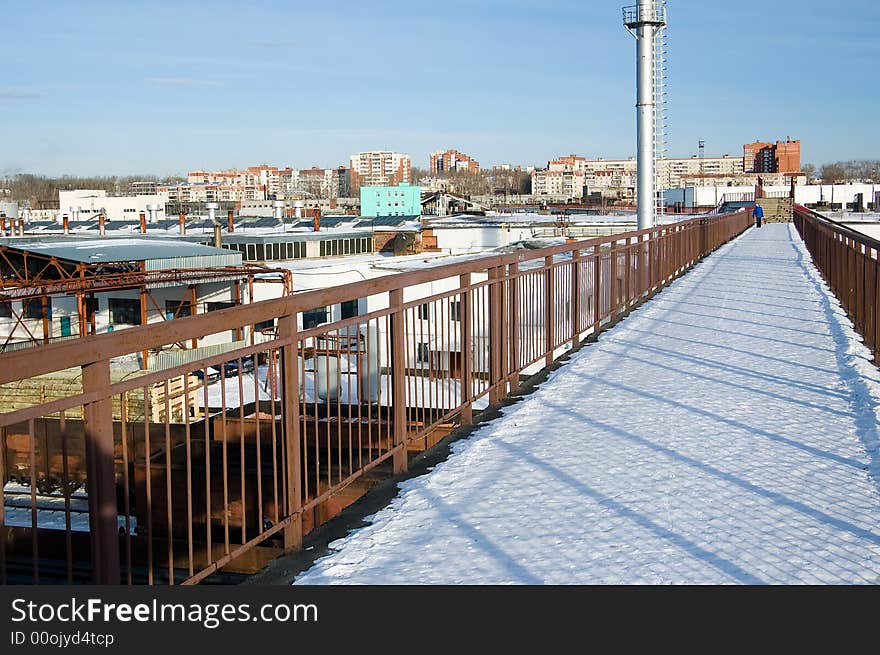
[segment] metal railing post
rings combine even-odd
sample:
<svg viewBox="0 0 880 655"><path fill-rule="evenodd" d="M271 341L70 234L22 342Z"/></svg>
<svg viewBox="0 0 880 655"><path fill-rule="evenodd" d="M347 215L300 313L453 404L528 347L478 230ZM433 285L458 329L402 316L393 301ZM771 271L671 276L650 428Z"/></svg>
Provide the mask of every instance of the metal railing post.
<svg viewBox="0 0 880 655"><path fill-rule="evenodd" d="M572 349L577 348L579 344L580 326L581 301L580 284L581 258L579 249L572 250L572 262L571 277L572 281L571 292L571 304L570 302L572 334L571 345Z"/></svg>
<svg viewBox="0 0 880 655"><path fill-rule="evenodd" d="M403 305L403 290L399 288L389 291L389 305L391 309L391 344L390 363L392 372L391 379L393 446L396 449L393 456L393 473L397 474L405 472L408 467L407 451L406 447L407 427L406 357L405 340L405 321Z"/></svg>
<svg viewBox="0 0 880 655"><path fill-rule="evenodd" d="M459 284L462 291L460 295L461 320L460 325L460 339L459 348L461 356L461 381L462 407L460 416L461 424L467 426L472 425L473 421L472 399L473 395L473 360L472 337L472 306L471 293L469 289L471 282L471 273L460 274Z"/></svg>
<svg viewBox="0 0 880 655"><path fill-rule="evenodd" d="M553 255L545 257L545 309L544 314L546 355L545 356L545 365L549 367L553 364L555 345L555 286L553 262Z"/></svg>
<svg viewBox="0 0 880 655"><path fill-rule="evenodd" d="M88 504L89 508L92 575L94 584L115 585L120 584L120 570L118 516L115 481L114 450L114 440L110 386L111 382L109 359L81 366L83 393L98 392L101 399L84 405L86 466L88 479Z"/></svg>
<svg viewBox="0 0 880 655"><path fill-rule="evenodd" d="M602 279L601 275L602 261L601 245L595 245L593 251L595 260L594 269L594 281L593 286L594 290L593 295L594 313L593 330L594 336L598 334L601 321L601 302L602 292L601 283Z"/></svg>
<svg viewBox="0 0 880 655"><path fill-rule="evenodd" d="M503 272L502 267L493 267L488 270L489 290L489 402L492 406L500 404L506 394L506 385L504 381L502 365L502 352L505 347L503 309L503 290L502 286Z"/></svg>
<svg viewBox="0 0 880 655"><path fill-rule="evenodd" d="M296 314L279 317L278 326L279 338L287 344L281 346L281 382L282 410L284 414L284 443L286 458L287 496L287 513L294 516L284 530L284 546L286 550L293 552L301 550L303 545L302 511L303 495L300 406L299 346Z"/></svg>
<svg viewBox="0 0 880 655"><path fill-rule="evenodd" d="M514 262L508 265L507 271L509 282L509 321L510 339L509 366L510 374L509 378L510 392L514 393L519 389L520 353L520 297L519 288L520 280L518 263Z"/></svg>

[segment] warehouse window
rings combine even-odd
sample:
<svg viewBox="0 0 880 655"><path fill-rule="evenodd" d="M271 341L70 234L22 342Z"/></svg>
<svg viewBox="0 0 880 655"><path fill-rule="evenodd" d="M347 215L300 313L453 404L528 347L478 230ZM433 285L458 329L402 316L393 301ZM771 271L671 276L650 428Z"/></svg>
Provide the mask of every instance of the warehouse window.
<svg viewBox="0 0 880 655"><path fill-rule="evenodd" d="M303 311L303 329L310 329L315 327L328 321L329 307L320 307L314 309Z"/></svg>
<svg viewBox="0 0 880 655"><path fill-rule="evenodd" d="M341 303L341 318L344 319L354 317L359 314L359 302L358 298L353 300L347 301Z"/></svg>
<svg viewBox="0 0 880 655"><path fill-rule="evenodd" d="M140 307L140 303L139 299L110 298L108 302L109 304L110 324L141 325Z"/></svg>
<svg viewBox="0 0 880 655"><path fill-rule="evenodd" d="M237 305L233 302L206 302L206 308L208 312L217 311L234 307Z"/></svg>
<svg viewBox="0 0 880 655"><path fill-rule="evenodd" d="M7 301L2 301L0 304L0 318L12 318L12 309L11 302Z"/></svg>
<svg viewBox="0 0 880 655"><path fill-rule="evenodd" d="M259 332L268 331L274 329L275 325L274 319L268 319L268 320L256 323L254 326L255 331Z"/></svg>
<svg viewBox="0 0 880 655"><path fill-rule="evenodd" d="M43 319L43 307L41 297L24 301L24 318L29 319ZM47 318L52 318L51 298L46 298L46 306Z"/></svg>
<svg viewBox="0 0 880 655"><path fill-rule="evenodd" d="M191 315L191 305L189 301L183 300L179 301L175 300L165 300L165 308L166 318L170 319L186 317Z"/></svg>

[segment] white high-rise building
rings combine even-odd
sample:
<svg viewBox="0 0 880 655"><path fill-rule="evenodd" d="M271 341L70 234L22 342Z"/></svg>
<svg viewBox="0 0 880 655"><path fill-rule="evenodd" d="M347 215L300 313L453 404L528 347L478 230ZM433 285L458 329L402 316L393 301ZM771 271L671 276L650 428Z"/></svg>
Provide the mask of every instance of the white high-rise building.
<svg viewBox="0 0 880 655"><path fill-rule="evenodd" d="M354 154L350 157L351 171L351 192L355 195L361 186L388 186L411 181L411 160L409 155L388 151L367 151Z"/></svg>

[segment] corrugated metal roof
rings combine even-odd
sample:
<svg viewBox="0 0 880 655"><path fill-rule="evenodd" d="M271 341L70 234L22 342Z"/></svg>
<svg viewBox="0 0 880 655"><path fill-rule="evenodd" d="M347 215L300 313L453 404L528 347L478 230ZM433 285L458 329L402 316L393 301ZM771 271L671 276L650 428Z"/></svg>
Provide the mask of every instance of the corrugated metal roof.
<svg viewBox="0 0 880 655"><path fill-rule="evenodd" d="M241 260L240 254L221 249L180 240L163 240L128 238L103 239L61 239L49 241L18 243L7 242L8 247L75 262L90 263L106 263L140 261L153 262L160 259L168 265L157 268L170 268L195 267L194 264L183 265L174 261L195 260L212 261L219 257L226 259L237 259L237 261L225 261L206 265L237 265ZM153 270L157 266L147 266Z"/></svg>

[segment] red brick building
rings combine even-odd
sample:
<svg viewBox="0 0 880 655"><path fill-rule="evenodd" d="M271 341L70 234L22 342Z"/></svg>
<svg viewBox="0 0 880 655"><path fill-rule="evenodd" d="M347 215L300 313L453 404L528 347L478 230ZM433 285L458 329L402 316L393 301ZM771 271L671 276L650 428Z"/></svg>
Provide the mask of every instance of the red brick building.
<svg viewBox="0 0 880 655"><path fill-rule="evenodd" d="M745 173L795 173L801 171L800 140L793 140L789 137L784 141L778 141L774 143L757 142L743 145L743 167Z"/></svg>
<svg viewBox="0 0 880 655"><path fill-rule="evenodd" d="M435 174L445 172L467 172L474 173L479 172L480 168L479 162L473 159L467 155L456 150L451 149L444 151L435 151L430 154L430 170L431 174Z"/></svg>

